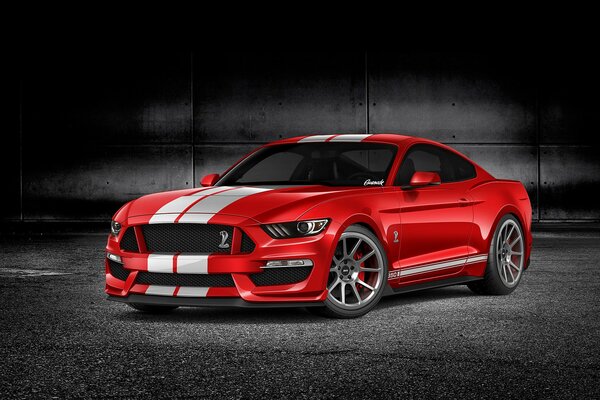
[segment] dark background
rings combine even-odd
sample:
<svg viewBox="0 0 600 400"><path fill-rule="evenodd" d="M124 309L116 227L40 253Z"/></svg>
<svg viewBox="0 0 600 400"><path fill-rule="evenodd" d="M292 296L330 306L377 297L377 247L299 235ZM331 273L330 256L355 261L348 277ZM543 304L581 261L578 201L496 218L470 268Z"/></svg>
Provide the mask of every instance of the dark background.
<svg viewBox="0 0 600 400"><path fill-rule="evenodd" d="M528 190L533 204L534 221L600 221L600 203L589 192L600 183L600 160L596 143L598 134L597 63L592 61L592 53L551 52L520 54L505 52L478 54L446 54L361 51L347 52L280 53L144 50L128 51L32 51L14 56L14 73L5 75L1 169L3 180L3 204L0 219L11 221L106 221L125 202L146 193L195 186L205 173L220 172L259 144L289 136L324 133L392 132L419 135L452 145L498 177L522 180Z"/></svg>

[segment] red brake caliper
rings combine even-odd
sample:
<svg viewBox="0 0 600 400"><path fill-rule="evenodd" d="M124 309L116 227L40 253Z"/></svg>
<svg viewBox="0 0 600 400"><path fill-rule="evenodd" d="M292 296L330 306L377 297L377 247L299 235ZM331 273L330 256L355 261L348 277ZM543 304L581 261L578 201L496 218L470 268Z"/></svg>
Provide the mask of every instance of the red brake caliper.
<svg viewBox="0 0 600 400"><path fill-rule="evenodd" d="M361 250L357 250L354 256L354 259L357 260L361 259L363 257L363 253ZM359 279L364 282L365 280L365 273L364 271L360 271L358 277ZM359 267L362 268L364 267L364 262L360 264Z"/></svg>

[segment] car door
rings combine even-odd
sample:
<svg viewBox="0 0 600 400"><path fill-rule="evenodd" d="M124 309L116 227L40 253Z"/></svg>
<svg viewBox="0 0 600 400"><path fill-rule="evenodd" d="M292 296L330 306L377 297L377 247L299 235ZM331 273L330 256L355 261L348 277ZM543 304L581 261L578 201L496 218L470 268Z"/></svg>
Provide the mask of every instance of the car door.
<svg viewBox="0 0 600 400"><path fill-rule="evenodd" d="M471 164L456 154L440 147L428 144L417 144L409 148L402 163L395 183L401 187L400 196L400 219L401 223L399 264L400 268L400 277L404 282L456 274L462 270L467 256L469 239L473 221L473 210L466 193L470 185L467 178L475 178L475 169ZM410 187L410 178L417 172L437 172L442 180L440 184L421 187Z"/></svg>

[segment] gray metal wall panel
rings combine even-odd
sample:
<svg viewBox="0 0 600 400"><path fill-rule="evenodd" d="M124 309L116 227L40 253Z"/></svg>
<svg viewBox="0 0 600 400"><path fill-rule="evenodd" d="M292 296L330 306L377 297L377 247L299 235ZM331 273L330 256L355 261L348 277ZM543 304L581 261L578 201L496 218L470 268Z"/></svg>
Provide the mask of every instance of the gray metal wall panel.
<svg viewBox="0 0 600 400"><path fill-rule="evenodd" d="M590 54L572 54L567 57L557 57L553 54L540 62L540 140L542 144L590 144L600 142L600 136L597 132L597 128L600 124L600 100L597 94L600 89L599 67L597 62L590 62Z"/></svg>
<svg viewBox="0 0 600 400"><path fill-rule="evenodd" d="M213 55L194 53L194 109L195 143L267 141L302 134L343 132L350 133L365 132L366 124L364 53L284 53L278 54L242 53Z"/></svg>
<svg viewBox="0 0 600 400"><path fill-rule="evenodd" d="M537 146L517 145L452 145L452 147L459 151L477 163L496 178L519 180L524 184L530 198L532 205L532 215L534 219L538 219L538 185L537 178L538 174L537 169Z"/></svg>
<svg viewBox="0 0 600 400"><path fill-rule="evenodd" d="M193 187L192 174L192 147L187 145L153 145L151 146L82 146L76 153L58 147L52 148L28 148L24 154L24 207L25 219L65 219L69 220L84 219L97 220L108 219L126 202L145 194L188 187Z"/></svg>
<svg viewBox="0 0 600 400"><path fill-rule="evenodd" d="M526 62L515 63L502 55L493 56L471 55L441 55L368 53L370 132L388 132L407 133L449 143L534 143L536 139L536 104L534 76Z"/></svg>
<svg viewBox="0 0 600 400"><path fill-rule="evenodd" d="M6 79L4 83L2 93L3 105L1 113L4 126L1 137L0 172L2 179L2 207L0 207L0 220L5 219L15 220L20 218L20 125L20 105L19 100L20 96L19 81L11 75L10 80Z"/></svg>
<svg viewBox="0 0 600 400"><path fill-rule="evenodd" d="M145 53L130 52L122 54L85 53L76 55L52 54L43 55L29 61L25 72L27 77L24 86L24 138L28 146L43 143L69 143L137 144L152 143L191 143L191 57L188 52L176 53L171 52Z"/></svg>
<svg viewBox="0 0 600 400"><path fill-rule="evenodd" d="M541 183L540 194L541 201L540 212L541 219L563 219L600 220L600 210L598 198L592 192L600 187L600 167L598 149L590 146L542 146L540 150L540 179Z"/></svg>

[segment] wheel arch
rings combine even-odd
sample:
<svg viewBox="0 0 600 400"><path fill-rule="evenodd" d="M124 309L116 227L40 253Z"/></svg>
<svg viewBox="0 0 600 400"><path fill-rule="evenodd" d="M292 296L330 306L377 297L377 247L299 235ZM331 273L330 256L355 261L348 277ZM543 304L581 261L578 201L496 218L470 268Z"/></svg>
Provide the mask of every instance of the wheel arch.
<svg viewBox="0 0 600 400"><path fill-rule="evenodd" d="M384 229L383 224L379 223L379 224L370 216L366 214L354 214L346 219L339 227L336 237L336 244L340 238L342 233L347 230L350 226L357 225L367 229L375 235L383 247L388 266L391 265L391 260L394 260L390 253L391 251L388 240L384 233Z"/></svg>

